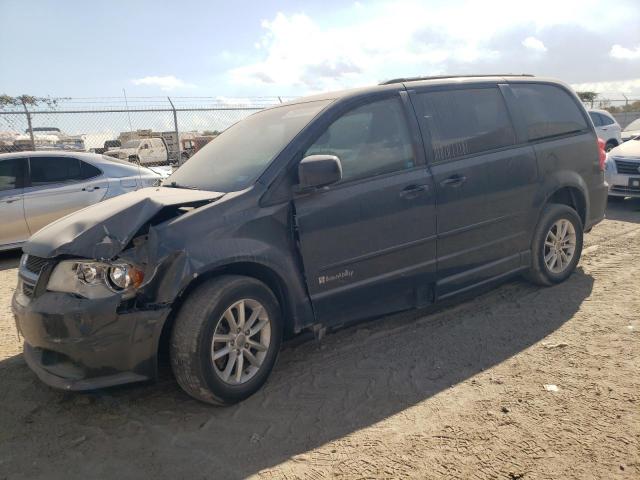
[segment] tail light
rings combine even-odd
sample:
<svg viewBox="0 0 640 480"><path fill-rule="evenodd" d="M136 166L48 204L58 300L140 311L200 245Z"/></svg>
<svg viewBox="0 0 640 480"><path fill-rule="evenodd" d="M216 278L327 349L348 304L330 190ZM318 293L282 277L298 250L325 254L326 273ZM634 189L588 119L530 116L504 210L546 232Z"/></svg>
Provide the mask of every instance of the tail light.
<svg viewBox="0 0 640 480"><path fill-rule="evenodd" d="M599 166L601 171L604 171L605 169L606 154L605 149L605 141L599 138L597 140L598 145L599 161Z"/></svg>

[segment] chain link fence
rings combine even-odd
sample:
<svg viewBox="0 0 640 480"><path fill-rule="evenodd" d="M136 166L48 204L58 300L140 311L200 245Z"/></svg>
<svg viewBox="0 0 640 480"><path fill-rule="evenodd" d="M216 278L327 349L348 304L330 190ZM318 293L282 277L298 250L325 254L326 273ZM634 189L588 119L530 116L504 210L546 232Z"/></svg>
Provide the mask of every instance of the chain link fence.
<svg viewBox="0 0 640 480"><path fill-rule="evenodd" d="M15 105L0 107L0 153L16 151L51 150L83 151L101 153L147 165L180 165L222 131L243 118L268 106L276 105L294 97L254 97L248 98L194 97L106 97L102 98L76 98L60 99L42 106ZM610 111L623 129L640 116L640 99L614 99L598 98L586 104L587 108L602 108Z"/></svg>
<svg viewBox="0 0 640 480"><path fill-rule="evenodd" d="M139 162L146 165L181 164L222 131L243 118L266 107L279 104L293 97L261 97L231 99L203 97L148 97L112 98L87 98L59 99L53 104L42 106L6 106L0 110L0 153L16 151L43 150L58 150L94 152Z"/></svg>
<svg viewBox="0 0 640 480"><path fill-rule="evenodd" d="M623 129L624 129L635 120L640 119L640 99L636 98L602 98L596 97L593 101L584 103L587 108L595 108L609 111L614 117L621 127Z"/></svg>

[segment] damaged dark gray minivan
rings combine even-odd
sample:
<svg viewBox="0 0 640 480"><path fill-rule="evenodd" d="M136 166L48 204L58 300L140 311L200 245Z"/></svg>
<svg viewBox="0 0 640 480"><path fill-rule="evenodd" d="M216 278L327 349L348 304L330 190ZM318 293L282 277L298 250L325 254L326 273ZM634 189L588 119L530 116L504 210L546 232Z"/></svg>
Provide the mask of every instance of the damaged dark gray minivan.
<svg viewBox="0 0 640 480"><path fill-rule="evenodd" d="M164 185L121 196L72 214L37 232L25 246L12 305L29 366L49 385L76 391L156 378L158 353L167 341L173 370L182 389L202 401L226 405L246 398L263 385L275 363L282 339L308 328L316 332L362 318L425 306L468 290L522 273L543 286L561 282L573 272L581 253L583 234L603 218L607 192L603 176L604 156L590 119L577 97L563 83L527 76L398 79L378 86L305 98L256 113L225 131L167 179Z"/></svg>

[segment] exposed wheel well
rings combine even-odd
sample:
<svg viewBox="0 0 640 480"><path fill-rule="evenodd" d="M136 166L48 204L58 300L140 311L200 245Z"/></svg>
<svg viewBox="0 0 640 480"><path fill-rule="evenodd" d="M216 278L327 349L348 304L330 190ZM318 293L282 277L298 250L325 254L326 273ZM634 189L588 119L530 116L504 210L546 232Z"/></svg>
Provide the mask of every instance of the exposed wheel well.
<svg viewBox="0 0 640 480"><path fill-rule="evenodd" d="M605 150L607 151L618 146L619 145L618 141L614 139L611 139L607 141L605 145ZM608 149L606 148L610 146L612 148Z"/></svg>
<svg viewBox="0 0 640 480"><path fill-rule="evenodd" d="M226 274L242 275L254 278L261 281L270 288L278 300L282 313L284 321L284 333L285 339L294 333L292 322L288 321L291 316L291 309L290 304L282 278L271 269L260 264L249 262L239 262L217 268L205 274L199 276L191 282L179 296L173 304L171 313L165 322L160 338L158 349L158 354L164 362L168 357L168 349L170 336L176 314L180 309L183 303L194 289L203 283L215 277Z"/></svg>
<svg viewBox="0 0 640 480"><path fill-rule="evenodd" d="M567 205L575 210L578 214L584 227L586 220L586 202L583 194L578 188L572 187L563 187L553 193L548 199L547 203L554 203Z"/></svg>

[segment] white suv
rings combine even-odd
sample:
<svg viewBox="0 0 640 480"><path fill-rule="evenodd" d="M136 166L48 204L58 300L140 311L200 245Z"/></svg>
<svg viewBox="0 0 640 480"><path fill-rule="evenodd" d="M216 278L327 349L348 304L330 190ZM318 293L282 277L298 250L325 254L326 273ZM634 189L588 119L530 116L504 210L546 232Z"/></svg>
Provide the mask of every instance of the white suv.
<svg viewBox="0 0 640 480"><path fill-rule="evenodd" d="M617 146L622 143L621 133L622 129L613 116L605 110L591 109L588 112L596 129L597 137L605 141L605 151L608 152Z"/></svg>

